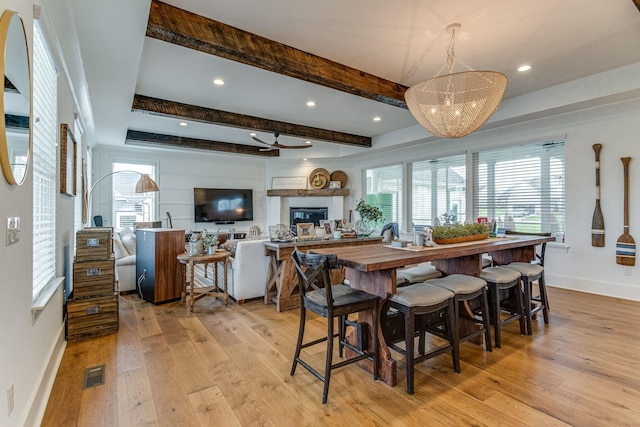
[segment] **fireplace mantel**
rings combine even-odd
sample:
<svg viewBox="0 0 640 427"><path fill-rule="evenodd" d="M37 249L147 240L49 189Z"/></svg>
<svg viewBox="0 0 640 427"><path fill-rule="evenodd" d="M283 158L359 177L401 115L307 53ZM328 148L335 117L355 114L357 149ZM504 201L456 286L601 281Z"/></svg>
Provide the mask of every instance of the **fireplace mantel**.
<svg viewBox="0 0 640 427"><path fill-rule="evenodd" d="M344 196L349 196L349 189L345 188L339 189L329 189L307 190L297 189L275 190L267 190L267 197L321 197Z"/></svg>

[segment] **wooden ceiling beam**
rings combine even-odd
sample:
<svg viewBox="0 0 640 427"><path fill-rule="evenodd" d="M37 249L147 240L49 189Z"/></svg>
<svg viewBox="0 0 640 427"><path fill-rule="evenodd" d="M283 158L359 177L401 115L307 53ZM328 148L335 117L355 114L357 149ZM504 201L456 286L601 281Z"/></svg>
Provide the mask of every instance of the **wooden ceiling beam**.
<svg viewBox="0 0 640 427"><path fill-rule="evenodd" d="M366 148L371 147L371 138L362 136L272 120L197 106L159 99L135 94L131 111L189 120L218 125L268 132L278 132L283 135L330 142Z"/></svg>
<svg viewBox="0 0 640 427"><path fill-rule="evenodd" d="M267 70L387 104L403 108L407 108L404 96L407 87L277 42L158 1L152 0L146 34L149 37Z"/></svg>
<svg viewBox="0 0 640 427"><path fill-rule="evenodd" d="M640 0L633 0L633 1L638 9L640 13Z"/></svg>
<svg viewBox="0 0 640 427"><path fill-rule="evenodd" d="M222 152L237 154L243 154L267 157L279 157L279 150L264 151L260 151L261 147L207 140L176 136L153 133L141 131L128 130L125 143L129 145L139 145L161 147L173 147Z"/></svg>

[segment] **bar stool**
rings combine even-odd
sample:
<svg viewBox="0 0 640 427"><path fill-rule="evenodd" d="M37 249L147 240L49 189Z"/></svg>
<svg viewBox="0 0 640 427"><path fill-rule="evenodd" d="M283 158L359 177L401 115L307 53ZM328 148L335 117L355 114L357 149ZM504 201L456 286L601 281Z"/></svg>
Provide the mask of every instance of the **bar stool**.
<svg viewBox="0 0 640 427"><path fill-rule="evenodd" d="M336 255L304 254L296 248L291 255L292 263L296 270L299 279L300 307L300 319L298 335L294 358L290 374L294 375L298 362L324 383L322 402L324 405L327 400L331 373L332 369L338 368L365 359L372 359L374 379L378 380L378 297L352 288L343 284L331 285L329 270L333 268L339 268ZM357 347L345 341L343 325L348 314L362 311L370 311L372 315L371 352ZM303 343L307 309L327 319L327 336L306 343ZM300 357L301 349L327 341L324 376ZM348 348L358 355L337 363L332 364L334 338L339 336L339 346ZM339 334L334 333L334 318L339 318Z"/></svg>
<svg viewBox="0 0 640 427"><path fill-rule="evenodd" d="M382 313L387 313L387 307L397 310L404 316L404 335L405 349L400 347L395 343L402 341L384 335L389 347L405 356L407 381L406 390L408 394L414 394L414 367L416 362L420 362L448 352L452 357L454 372L460 372L459 357L455 324L454 294L446 289L426 283L420 283L399 288L387 301ZM425 353L425 336L427 332L447 340L448 344L437 347ZM419 335L419 349L420 356L415 357L415 334Z"/></svg>
<svg viewBox="0 0 640 427"><path fill-rule="evenodd" d="M423 263L416 266L397 270L396 276L397 278L397 286L404 286L415 283L422 283L430 279L442 277L443 274L429 263Z"/></svg>
<svg viewBox="0 0 640 427"><path fill-rule="evenodd" d="M479 321L471 314L460 312L460 303L478 298L480 299L480 305L482 328L466 335L458 337L457 344L467 341L481 335L484 335L485 341L485 347L487 351L492 352L492 346L489 325L489 318L490 318L488 306L487 285L485 281L476 277L460 274L452 274L446 277L428 280L425 283L436 285L455 293L454 301L456 328L456 334L460 330L461 316L465 319L475 322Z"/></svg>
<svg viewBox="0 0 640 427"><path fill-rule="evenodd" d="M501 332L502 326L519 319L520 327L520 333L525 336L526 332L524 318L522 288L521 287L521 276L519 272L512 269L501 267L488 267L483 269L479 276L482 279L487 283L489 294L490 306L494 328L494 333L495 347L501 348ZM508 309L502 305L501 296L501 291L506 291L514 293L516 305L514 309ZM503 320L501 317L501 313L508 310L511 315Z"/></svg>
<svg viewBox="0 0 640 427"><path fill-rule="evenodd" d="M523 301L525 321L528 335L532 335L532 316L542 310L545 325L549 323L548 311L547 307L548 301L544 276L544 269L541 265L522 262L513 262L503 266L518 272L521 276L523 284ZM539 299L532 298L532 286L534 281L538 281L539 293ZM532 308L532 303L537 303L534 308Z"/></svg>

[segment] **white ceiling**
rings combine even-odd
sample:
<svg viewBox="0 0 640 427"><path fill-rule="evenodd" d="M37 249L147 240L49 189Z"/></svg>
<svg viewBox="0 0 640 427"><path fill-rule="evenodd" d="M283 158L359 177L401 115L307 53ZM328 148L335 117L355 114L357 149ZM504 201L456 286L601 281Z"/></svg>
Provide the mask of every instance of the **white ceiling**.
<svg viewBox="0 0 640 427"><path fill-rule="evenodd" d="M383 78L409 86L436 74L446 62L445 50L451 36L444 30L449 23L458 22L463 26L456 43L456 58L474 68L501 71L509 78L505 99L620 67L640 62L640 14L632 0L487 0L327 0L314 2L294 0L168 0L169 4ZM249 131L192 122L186 127L178 126L178 120L131 112L132 97L137 94L264 118L373 137L378 135L417 124L408 111L153 39L145 37L150 0L70 0L95 128L97 144L123 145L127 129L260 146L250 139ZM341 155L341 145L314 141L314 147L306 150L281 150L281 156L333 157ZM299 144L304 141L283 136L278 139L282 144ZM517 67L526 63L532 65L532 71L518 74ZM224 86L213 86L213 78L224 78ZM305 107L306 100L316 100L316 108ZM272 141L272 135L259 133L260 139ZM380 116L383 120L373 123L373 116Z"/></svg>

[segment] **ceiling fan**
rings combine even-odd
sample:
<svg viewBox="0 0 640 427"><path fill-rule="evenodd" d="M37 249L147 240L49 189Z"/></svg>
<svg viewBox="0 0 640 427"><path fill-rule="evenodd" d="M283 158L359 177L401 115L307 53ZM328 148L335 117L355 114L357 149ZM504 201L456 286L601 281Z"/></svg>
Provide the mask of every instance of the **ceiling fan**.
<svg viewBox="0 0 640 427"><path fill-rule="evenodd" d="M303 149L312 147L312 145L310 144L292 146L279 144L277 140L280 132L274 132L275 140L273 144L268 143L254 136L253 135L252 139L258 142L269 146L271 148L261 148L260 151L267 151L279 149Z"/></svg>

